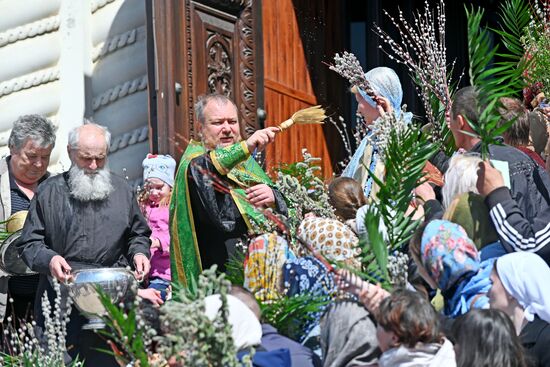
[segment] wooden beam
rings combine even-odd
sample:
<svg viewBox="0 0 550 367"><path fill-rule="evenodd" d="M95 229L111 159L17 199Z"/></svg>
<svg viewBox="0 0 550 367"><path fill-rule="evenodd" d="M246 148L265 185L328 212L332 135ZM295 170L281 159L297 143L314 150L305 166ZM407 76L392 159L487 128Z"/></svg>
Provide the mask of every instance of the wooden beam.
<svg viewBox="0 0 550 367"><path fill-rule="evenodd" d="M267 88L271 90L279 93L293 98L312 105L317 105L317 98L313 95L308 94L273 80L266 77L264 80L264 84L265 88Z"/></svg>

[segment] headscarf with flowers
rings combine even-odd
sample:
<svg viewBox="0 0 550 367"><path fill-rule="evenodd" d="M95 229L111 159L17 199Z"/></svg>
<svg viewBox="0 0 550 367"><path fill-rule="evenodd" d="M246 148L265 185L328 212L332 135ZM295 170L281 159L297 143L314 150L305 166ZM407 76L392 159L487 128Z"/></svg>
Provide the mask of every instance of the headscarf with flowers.
<svg viewBox="0 0 550 367"><path fill-rule="evenodd" d="M495 259L491 259L481 262L475 245L468 237L465 230L457 224L444 220L434 220L427 225L422 235L421 248L422 264L428 273L434 280L443 293L445 300L445 307L444 311L447 316L455 317L464 314L472 308L489 308L487 293L491 286L489 277Z"/></svg>
<svg viewBox="0 0 550 367"><path fill-rule="evenodd" d="M275 300L281 296L280 291L281 291L283 266L287 260L296 258L290 249L287 242L284 238L274 233L268 233L255 238L250 242L248 249L248 254L244 264L245 279L244 280L244 287L251 292L261 301Z"/></svg>
<svg viewBox="0 0 550 367"><path fill-rule="evenodd" d="M286 261L283 272L284 286L288 297L304 294L310 294L328 303L336 293L336 287L333 274L329 272L326 266L316 258L312 256L308 256ZM321 317L328 306L328 304L319 309L319 311L312 315L311 321L303 327L304 332L302 333L300 343L318 325Z"/></svg>

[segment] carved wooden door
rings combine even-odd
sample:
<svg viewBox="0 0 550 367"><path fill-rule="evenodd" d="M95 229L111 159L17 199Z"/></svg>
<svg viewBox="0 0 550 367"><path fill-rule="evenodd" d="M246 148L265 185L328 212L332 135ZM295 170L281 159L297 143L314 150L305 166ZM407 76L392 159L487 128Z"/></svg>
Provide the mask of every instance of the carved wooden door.
<svg viewBox="0 0 550 367"><path fill-rule="evenodd" d="M190 139L194 137L193 120L193 105L199 95L216 91L231 97L238 106L243 136L247 136L255 130L265 125L257 116L267 110L266 125L275 125L290 117L292 113L304 107L321 103L332 107L331 113L343 104L344 96L344 84L321 63L327 56L342 49L340 40L343 32L339 31L340 5L330 0L311 1L302 0L155 0L148 12L153 15L149 20L150 42L149 72L152 149L161 153L169 152L179 158ZM301 159L301 148L307 148L314 155L322 158L325 175L330 176L341 149L338 134L329 126L294 127L279 136L275 144L268 149L266 159L268 167Z"/></svg>
<svg viewBox="0 0 550 367"><path fill-rule="evenodd" d="M261 95L256 88L261 84L262 74L257 69L261 51L255 41L258 20L254 16L260 3L252 0L183 0L177 1L159 0L153 3L154 24L150 26L154 33L154 51L156 91L151 99L152 134L156 136L158 152L169 152L179 157L190 139L195 137L193 122L194 117L193 106L199 95L215 92L223 93L235 101L239 111L243 136L247 136L259 127L256 119L257 109L261 104Z"/></svg>
<svg viewBox="0 0 550 367"><path fill-rule="evenodd" d="M340 9L343 2L327 0L279 0L262 2L262 22L264 73L264 103L267 114L266 125L276 125L290 117L295 112L302 108L320 104L328 108L328 113L334 115L343 113L341 107L344 103L345 87L341 80L330 71L323 61L328 61L335 51L342 51L343 32L340 25L343 13ZM295 126L280 135L274 143L267 148L266 166L271 167L283 162L288 163L302 160L302 149L306 148L313 156L322 158L322 166L325 177L330 177L335 169L336 162L341 159L342 143L332 124L323 125Z"/></svg>

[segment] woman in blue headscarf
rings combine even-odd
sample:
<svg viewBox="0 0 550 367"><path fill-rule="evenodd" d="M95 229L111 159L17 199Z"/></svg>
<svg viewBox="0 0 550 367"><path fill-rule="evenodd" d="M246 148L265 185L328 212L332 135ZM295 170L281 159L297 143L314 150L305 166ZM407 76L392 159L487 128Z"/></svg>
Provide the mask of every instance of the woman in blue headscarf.
<svg viewBox="0 0 550 367"><path fill-rule="evenodd" d="M365 76L376 95L375 99L368 96L366 92L355 86L351 89L357 99L358 105L357 111L361 114L364 119L367 126L370 125L382 115L386 113L394 113L397 118L402 117L401 105L403 94L399 78L393 69L385 67L377 67L366 73ZM370 130L368 134L361 142L348 165L343 171L342 176L353 178L361 184L367 198L373 197L376 193L377 189L373 187L374 184L368 173L367 169L375 173L376 176L382 179L384 175L384 167L383 163L379 158L379 151L377 145L369 143L368 138L371 134ZM412 118L412 113L406 113L402 116L408 124Z"/></svg>
<svg viewBox="0 0 550 367"><path fill-rule="evenodd" d="M449 317L453 318L466 313L473 308L489 308L489 300L487 293L491 287L490 274L494 264L495 258L482 261L474 243L467 235L465 230L458 224L444 220L433 220L424 227L419 228L418 233L409 245L409 253L417 265L420 274L433 289L440 288L445 301L444 314Z"/></svg>

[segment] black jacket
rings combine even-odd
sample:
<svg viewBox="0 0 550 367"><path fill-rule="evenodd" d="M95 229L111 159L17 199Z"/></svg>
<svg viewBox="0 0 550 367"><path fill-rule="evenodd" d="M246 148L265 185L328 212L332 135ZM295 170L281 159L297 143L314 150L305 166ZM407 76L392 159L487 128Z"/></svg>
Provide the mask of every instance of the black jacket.
<svg viewBox="0 0 550 367"><path fill-rule="evenodd" d="M550 325L545 321L536 316L533 321L526 324L521 331L520 335L520 339L525 351L529 366L536 367L545 367L550 366Z"/></svg>
<svg viewBox="0 0 550 367"><path fill-rule="evenodd" d="M526 251L535 252L550 265L550 209L548 206L534 218L529 220L513 198L509 189L504 186L493 191L486 197L485 201L490 210L490 216L501 241L508 252L521 251Z"/></svg>
<svg viewBox="0 0 550 367"><path fill-rule="evenodd" d="M68 172L51 178L42 183L31 203L29 213L17 246L24 261L31 269L45 275L50 274L49 265L51 258L56 255L62 255L74 270L84 267L103 267L122 266L132 263L133 256L138 253L142 253L149 257L150 238L151 232L140 210L134 193L124 179L111 174L111 180L114 190L106 200L93 202L82 202L70 197L68 183Z"/></svg>
<svg viewBox="0 0 550 367"><path fill-rule="evenodd" d="M201 258L202 268L207 269L216 263L220 271L225 271L226 261L235 254L236 244L240 241L245 242L248 232L248 228L231 194L218 191L212 183L212 178L204 174L205 170L211 173L228 186L235 185L224 176L218 174L213 164L209 154L204 154L193 159L187 173L188 178L190 199L198 245ZM275 198L276 212L284 215L288 214L285 200L280 192L272 188Z"/></svg>

